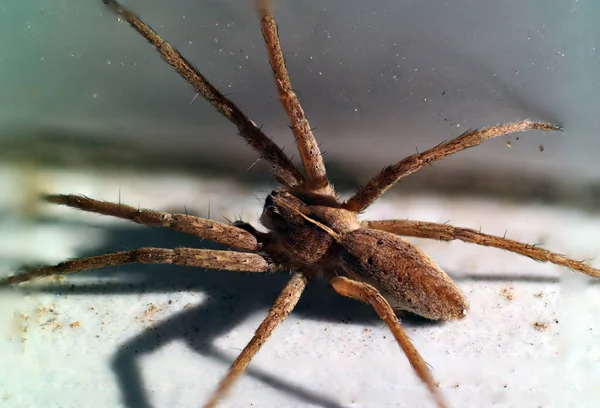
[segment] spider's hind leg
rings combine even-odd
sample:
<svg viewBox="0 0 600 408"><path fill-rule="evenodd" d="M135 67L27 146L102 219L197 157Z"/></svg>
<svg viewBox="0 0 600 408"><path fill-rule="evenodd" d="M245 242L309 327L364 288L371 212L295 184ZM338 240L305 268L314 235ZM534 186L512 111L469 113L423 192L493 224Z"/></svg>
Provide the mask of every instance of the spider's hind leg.
<svg viewBox="0 0 600 408"><path fill-rule="evenodd" d="M95 256L64 261L54 266L43 266L27 270L23 273L0 279L0 287L13 285L44 277L68 274L89 270L134 263L157 264L168 264L197 267L209 269L248 272L269 272L275 270L276 266L269 262L262 256L258 254L228 251L186 248L171 249L146 247L133 250L111 253Z"/></svg>
<svg viewBox="0 0 600 408"><path fill-rule="evenodd" d="M468 228L457 227L447 224L410 220L383 220L379 221L366 221L361 224L365 227L390 232L398 235L447 241L458 240L479 245L502 249L525 256L541 262L548 262L575 270L596 278L600 278L600 270L592 267L580 261L574 260L560 254L554 253L538 246L528 244L497 236L487 234Z"/></svg>
<svg viewBox="0 0 600 408"><path fill-rule="evenodd" d="M413 344L401 325L391 306L379 291L371 285L363 282L359 282L346 277L336 276L331 279L330 283L336 292L343 296L362 301L371 305L380 317L387 325L421 381L425 384L432 395L436 403L439 408L445 408L446 405L440 393L435 385L433 378L425 361Z"/></svg>

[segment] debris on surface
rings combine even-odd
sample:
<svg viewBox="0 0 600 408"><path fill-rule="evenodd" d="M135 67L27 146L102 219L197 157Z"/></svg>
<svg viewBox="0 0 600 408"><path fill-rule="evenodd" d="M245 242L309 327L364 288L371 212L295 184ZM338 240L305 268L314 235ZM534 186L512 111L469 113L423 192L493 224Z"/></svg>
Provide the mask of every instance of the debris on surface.
<svg viewBox="0 0 600 408"><path fill-rule="evenodd" d="M539 322L535 322L533 323L533 327L538 331L542 332L547 330L549 326L548 322L544 322L540 321Z"/></svg>
<svg viewBox="0 0 600 408"><path fill-rule="evenodd" d="M64 274L54 274L56 275L51 275L45 278L52 283L61 284L68 280Z"/></svg>
<svg viewBox="0 0 600 408"><path fill-rule="evenodd" d="M56 302L54 302L48 306L40 306L36 309L36 313L39 321L44 321L41 323L41 327L50 329L53 331L60 329L65 325L58 320L59 313L58 312Z"/></svg>
<svg viewBox="0 0 600 408"><path fill-rule="evenodd" d="M141 316L136 317L136 321L140 323L144 323L148 324L143 328L147 330L154 329L154 323L157 319L157 315L165 310L169 305L173 303L171 300L160 305L153 303L149 303Z"/></svg>
<svg viewBox="0 0 600 408"><path fill-rule="evenodd" d="M57 318L56 317L52 317L44 323L43 322L42 327L48 328L52 330L52 331L56 331L60 329L64 326L63 323L59 322Z"/></svg>
<svg viewBox="0 0 600 408"><path fill-rule="evenodd" d="M502 289L501 294L507 301L512 301L514 298L514 287L510 286L511 287L506 287Z"/></svg>
<svg viewBox="0 0 600 408"><path fill-rule="evenodd" d="M59 314L56 310L57 306L55 301L49 306L39 306L36 310L37 315L41 318L42 317L48 314L57 315Z"/></svg>
<svg viewBox="0 0 600 408"><path fill-rule="evenodd" d="M144 312L142 316L138 317L139 318L135 319L141 322L150 321L154 321L154 319L155 315L161 311L162 309L155 304L154 303L150 303L147 308Z"/></svg>
<svg viewBox="0 0 600 408"><path fill-rule="evenodd" d="M13 319L11 339L14 337L19 337L23 342L27 340L27 335L29 331L29 324L28 324L30 317L25 313L13 313Z"/></svg>

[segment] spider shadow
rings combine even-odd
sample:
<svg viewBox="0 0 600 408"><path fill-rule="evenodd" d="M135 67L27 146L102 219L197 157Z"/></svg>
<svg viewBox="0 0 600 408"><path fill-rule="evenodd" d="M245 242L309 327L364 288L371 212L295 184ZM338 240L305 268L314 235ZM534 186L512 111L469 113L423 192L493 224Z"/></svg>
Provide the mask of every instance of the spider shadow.
<svg viewBox="0 0 600 408"><path fill-rule="evenodd" d="M265 314L290 277L288 273L261 274L208 270L167 265L142 265L136 264L83 272L74 276L67 285L46 285L26 288L22 290L59 294L86 294L98 296L106 294L127 294L172 293L175 298L180 291L204 293L204 301L197 306L186 309L153 325L151 330L145 330L120 345L111 362L121 393L124 404L129 408L151 408L151 404L144 386L137 362L144 354L149 354L175 340L183 340L193 350L202 355L230 365L232 361L230 357L212 345L215 339L229 332L253 314L260 312ZM381 327L381 321L375 312L368 305L340 296L325 282L316 281L310 283L293 313L302 318L335 323L358 324ZM221 246L198 238L165 229L123 225L117 225L104 229L107 238L102 246L77 254L81 257L148 246L169 248L184 247L211 249L226 249ZM317 394L255 368L249 368L246 374L305 403L330 408L342 408L340 404L329 397ZM437 324L413 315L402 316L404 326L412 326ZM85 275L101 282L92 284L78 283L78 278ZM73 224L77 227L78 222L60 220L61 225ZM41 220L50 223L56 222L52 220Z"/></svg>

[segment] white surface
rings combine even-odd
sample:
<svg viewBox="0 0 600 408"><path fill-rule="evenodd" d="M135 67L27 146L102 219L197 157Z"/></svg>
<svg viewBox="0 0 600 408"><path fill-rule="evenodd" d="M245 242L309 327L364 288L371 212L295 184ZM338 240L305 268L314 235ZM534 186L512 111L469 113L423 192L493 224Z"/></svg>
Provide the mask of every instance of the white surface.
<svg viewBox="0 0 600 408"><path fill-rule="evenodd" d="M287 278L283 275L251 275L162 266L134 265L74 275L62 283L44 282L0 294L0 406L12 408L39 407L198 407L251 336ZM464 321L433 325L405 318L403 325L431 367L452 407L596 407L600 403L599 288L567 270L496 250L459 243L416 242L452 275L471 301L471 313ZM308 288L299 306L268 342L222 407L402 407L433 406L424 387L420 384L386 328L366 306L340 297L322 283L314 283ZM581 259L600 255L600 216L575 211L431 196L398 196L391 192L364 215L372 219L409 218L451 223L502 235L530 242L544 242L546 247ZM67 209L42 206L37 221L4 216L0 225L0 257L4 275L19 263L54 263L66 258L152 245L169 247L206 245L195 238ZM227 180L196 180L163 176L156 181L129 174L79 175L46 172L37 180L47 191L85 194L92 197L165 210L184 211L206 216L209 202L213 219L234 218L242 211L244 220L255 223L261 209L260 200L272 187L241 187ZM3 170L5 191L15 193L0 198L3 214L17 214L19 206L26 203L28 185L16 178L20 173ZM547 331L536 331L534 322L549 322ZM507 301L506 290L514 295Z"/></svg>

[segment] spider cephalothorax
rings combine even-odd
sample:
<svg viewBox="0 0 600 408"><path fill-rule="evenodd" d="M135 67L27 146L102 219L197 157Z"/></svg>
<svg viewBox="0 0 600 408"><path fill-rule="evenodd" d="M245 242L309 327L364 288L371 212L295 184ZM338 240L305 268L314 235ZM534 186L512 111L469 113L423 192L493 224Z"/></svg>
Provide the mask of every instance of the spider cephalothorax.
<svg viewBox="0 0 600 408"><path fill-rule="evenodd" d="M0 280L0 286L7 286L55 274L64 274L130 263L163 263L212 269L249 272L271 272L277 270L292 270L292 276L253 337L236 359L204 407L214 407L226 394L273 331L294 308L309 280L318 275L326 279L338 294L369 303L385 322L422 382L426 385L439 407L446 407L427 365L406 334L393 310L406 310L437 321L464 318L468 309L467 301L451 279L423 252L399 236L408 236L448 241L456 240L508 250L544 262L550 262L583 272L593 277L600 277L600 270L542 248L466 228L415 220L358 221L358 215L402 178L433 162L494 137L529 130L553 131L562 129L554 124L526 120L469 131L426 151L409 156L376 175L347 201L339 202L327 177L320 150L291 85L280 45L274 18L266 0L257 0L260 22L281 102L289 117L305 172L306 177L274 142L230 100L218 91L200 72L139 18L114 0L102 0L114 11L118 13L152 44L167 62L224 116L236 126L241 135L260 156L270 164L279 185L266 199L261 221L270 232L259 232L248 224L239 221L231 225L184 214L172 214L72 195L48 195L46 201L88 211L126 219L145 225L169 228L226 245L237 251L184 248L143 248L66 261L54 266L43 266Z"/></svg>
<svg viewBox="0 0 600 408"><path fill-rule="evenodd" d="M267 196L260 220L264 226L271 230L272 240L281 244L283 254L290 258L290 263L297 266L316 265L326 268L332 266L336 259L339 248L334 237L327 229L336 234L346 234L360 227L356 213L343 209L338 201L332 196L324 196L308 193L296 194L282 190L276 190Z"/></svg>

